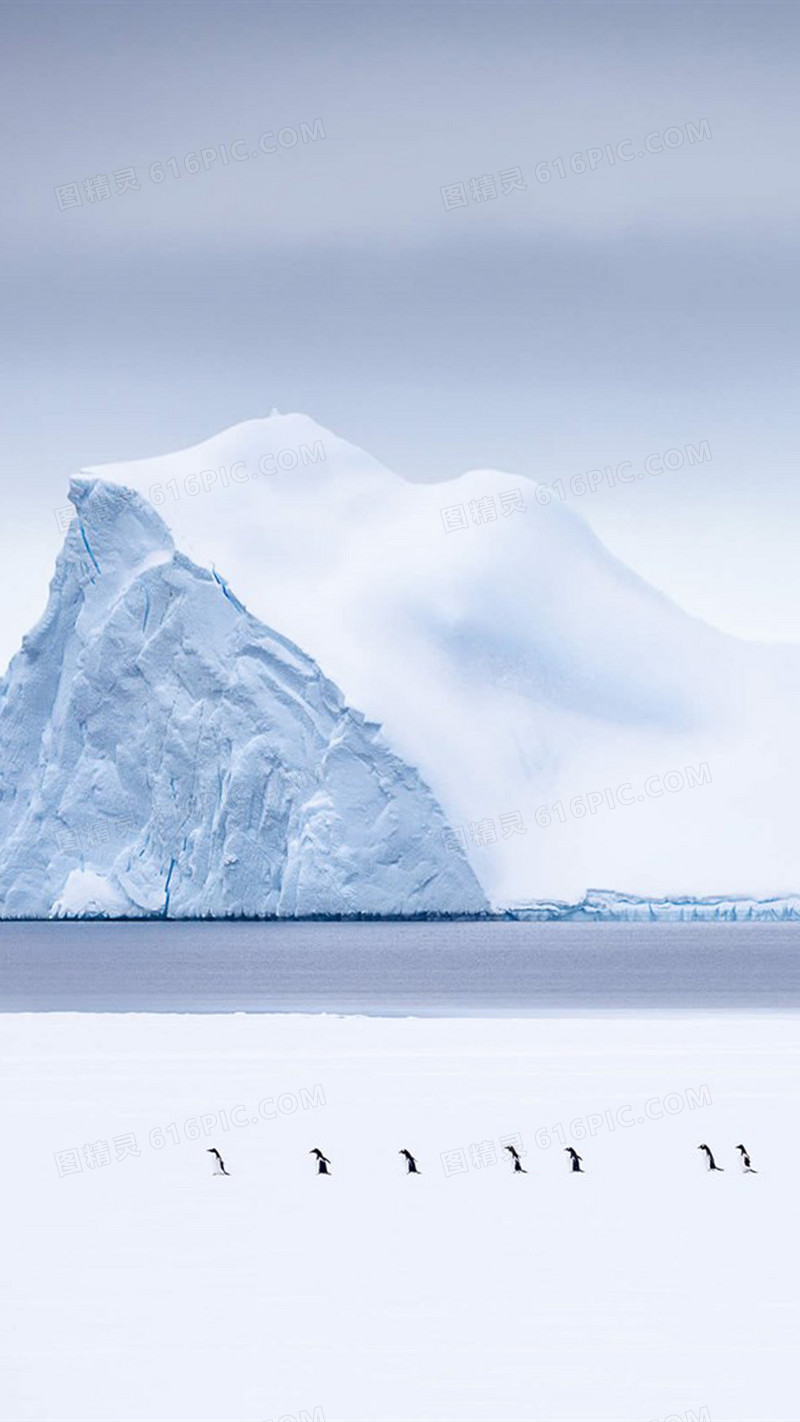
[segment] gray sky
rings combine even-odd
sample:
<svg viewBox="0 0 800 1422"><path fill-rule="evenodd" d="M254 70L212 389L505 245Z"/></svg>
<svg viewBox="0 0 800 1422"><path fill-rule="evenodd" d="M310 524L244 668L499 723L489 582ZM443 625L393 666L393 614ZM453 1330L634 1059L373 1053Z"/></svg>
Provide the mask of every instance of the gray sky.
<svg viewBox="0 0 800 1422"><path fill-rule="evenodd" d="M798 10L793 4L403 3L34 3L0 5L5 185L2 375L6 396L1 458L4 483L2 660L40 610L60 534L53 514L76 467L174 449L273 408L303 410L413 479L436 479L487 464L566 487L585 471L683 451L682 467L569 498L616 552L693 612L744 636L800 640L800 496L796 474ZM686 448L705 442L711 455L690 466Z"/></svg>

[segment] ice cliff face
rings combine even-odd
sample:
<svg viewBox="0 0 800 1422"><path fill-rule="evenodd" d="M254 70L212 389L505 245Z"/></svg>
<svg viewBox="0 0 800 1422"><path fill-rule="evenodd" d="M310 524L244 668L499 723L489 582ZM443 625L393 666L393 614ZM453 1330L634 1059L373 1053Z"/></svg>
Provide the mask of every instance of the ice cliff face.
<svg viewBox="0 0 800 1422"><path fill-rule="evenodd" d="M218 574L197 567L179 552L158 513L132 490L83 477L72 482L70 497L77 512L58 560L46 612L13 661L0 690L0 911L5 916L98 913L165 916L222 915L396 914L483 911L486 901L437 804L418 774L389 751L375 726L350 707L312 659L250 615Z"/></svg>

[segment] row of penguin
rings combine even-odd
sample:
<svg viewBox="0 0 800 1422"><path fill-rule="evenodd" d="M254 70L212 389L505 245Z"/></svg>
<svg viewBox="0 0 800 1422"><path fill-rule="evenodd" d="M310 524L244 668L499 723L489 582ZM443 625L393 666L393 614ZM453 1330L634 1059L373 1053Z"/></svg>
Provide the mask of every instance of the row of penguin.
<svg viewBox="0 0 800 1422"><path fill-rule="evenodd" d="M320 1149L315 1147L308 1153L315 1158L317 1174L327 1176L332 1173L332 1162ZM703 1153L704 1162L709 1172L724 1172L724 1167L717 1164L710 1147L706 1143L702 1143L696 1148ZM404 1158L407 1175L417 1175L421 1174L416 1157L404 1147L397 1153ZM569 1158L568 1165L571 1173L585 1173L583 1169L583 1158L571 1147L566 1147L565 1152ZM504 1150L508 1152L514 1173L528 1173L523 1165L519 1152L514 1145L504 1145ZM214 1147L210 1147L207 1152L213 1156L213 1174L230 1176L220 1152ZM741 1169L746 1174L758 1173L751 1164L751 1158L745 1146L740 1143L734 1148L739 1152Z"/></svg>

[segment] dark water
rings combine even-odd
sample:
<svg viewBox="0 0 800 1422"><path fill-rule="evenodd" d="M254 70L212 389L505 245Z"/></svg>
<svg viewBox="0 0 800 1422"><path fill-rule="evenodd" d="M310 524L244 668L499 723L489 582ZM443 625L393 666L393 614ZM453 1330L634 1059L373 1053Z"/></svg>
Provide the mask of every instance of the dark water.
<svg viewBox="0 0 800 1422"><path fill-rule="evenodd" d="M325 1012L382 1015L475 1015L632 1008L800 1009L800 926L791 924L709 924L365 923L93 923L0 924L0 1011Z"/></svg>

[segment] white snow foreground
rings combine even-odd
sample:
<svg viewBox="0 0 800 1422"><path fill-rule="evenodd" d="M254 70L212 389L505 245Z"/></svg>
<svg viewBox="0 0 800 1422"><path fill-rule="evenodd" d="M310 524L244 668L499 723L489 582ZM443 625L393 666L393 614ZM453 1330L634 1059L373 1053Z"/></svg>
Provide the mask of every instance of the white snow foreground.
<svg viewBox="0 0 800 1422"><path fill-rule="evenodd" d="M182 549L204 566L223 566L247 606L316 657L350 702L380 723L393 750L418 769L464 841L475 873L496 906L550 897L577 902L592 884L611 885L647 898L745 893L760 899L793 894L798 888L796 809L800 791L800 655L797 648L747 645L693 619L613 557L572 507L529 479L482 468L438 484L413 484L301 414L246 421L182 452L92 471L134 488L158 505Z"/></svg>
<svg viewBox="0 0 800 1422"><path fill-rule="evenodd" d="M797 1016L767 1012L636 1013L533 1018L429 1019L241 1014L15 1013L0 1018L5 1214L0 1332L6 1339L0 1408L5 1422L265 1422L534 1422L796 1422L798 1331L797 1183L800 1167ZM521 1143L526 1174L514 1174L502 1141ZM316 1145L332 1160L333 1174L320 1179L308 1151ZM708 1142L725 1174L706 1172L698 1143ZM742 1175L736 1142L751 1150L758 1175ZM563 1145L575 1145L586 1174L570 1175ZM214 1176L211 1147L219 1148L231 1178ZM422 1174L406 1175L401 1147L415 1154Z"/></svg>
<svg viewBox="0 0 800 1422"><path fill-rule="evenodd" d="M446 843L444 815L417 773L388 750L375 726L349 706L311 658L250 615L218 574L200 569L176 550L163 520L135 491L93 480L75 479L69 493L77 513L57 562L45 615L14 658L0 690L0 900L3 916L92 915L126 916L407 914L481 912L486 898L458 846Z"/></svg>

